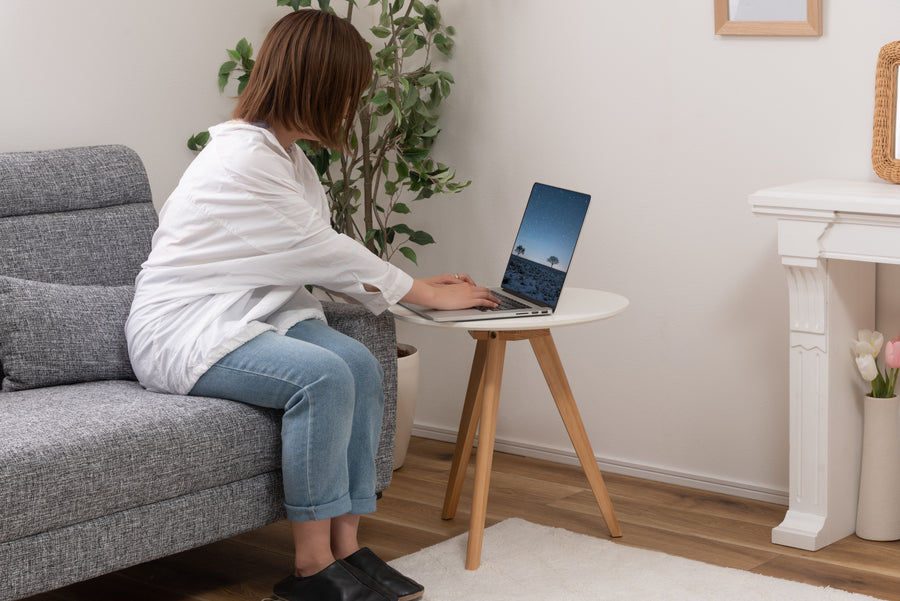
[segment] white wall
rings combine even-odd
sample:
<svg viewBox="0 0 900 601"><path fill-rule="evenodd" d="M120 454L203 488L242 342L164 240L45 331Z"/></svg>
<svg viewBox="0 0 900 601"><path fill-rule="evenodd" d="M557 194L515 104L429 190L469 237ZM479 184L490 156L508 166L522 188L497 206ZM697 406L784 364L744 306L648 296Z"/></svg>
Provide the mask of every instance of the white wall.
<svg viewBox="0 0 900 601"><path fill-rule="evenodd" d="M899 38L900 6L892 0L824 1L825 33L821 38L738 38L713 35L713 2L598 2L594 0L442 0L442 12L459 31L456 57L446 65L458 82L447 104L437 154L474 184L460 195L420 203L413 223L435 235L439 245L422 250L416 274L463 270L482 281L498 279L531 183L537 180L592 193L594 201L570 277L572 286L604 288L630 297L631 309L609 321L554 333L597 456L610 468L782 500L787 489L787 291L775 250L775 223L751 215L746 195L760 188L820 177L875 179L869 160L876 57L881 45ZM183 145L188 135L227 117L231 104L216 90L215 73L228 48L244 35L257 47L271 23L286 11L265 0L160 0L156 2L3 0L0 4L0 33L5 52L0 99L0 151L125 142L145 160L157 205L163 202L192 156ZM505 447L567 461L571 448L527 345L514 342L508 352L498 434ZM400 325L401 337L423 348L424 385L417 415L417 432L445 438L456 427L473 345L467 335ZM900 287L897 269L883 268L879 276L879 321L892 336L900 325L893 301Z"/></svg>
<svg viewBox="0 0 900 601"><path fill-rule="evenodd" d="M0 31L5 57L0 74L0 151L29 150L119 142L135 149L145 161L156 205L160 207L194 154L184 146L188 136L229 117L232 103L217 91L218 65L229 59L224 49L233 47L244 36L257 48L271 24L289 9L275 7L275 1L209 0L134 2L115 0L89 0L78 2L63 0L1 0L0 5Z"/></svg>
<svg viewBox="0 0 900 601"><path fill-rule="evenodd" d="M760 188L820 177L875 179L870 162L875 63L880 46L896 39L900 5L884 0L850 3L824 2L825 35L820 38L743 38L714 36L712 2L495 1L442 3L443 15L459 29L457 52L448 68L459 82L447 106L439 155L475 183L463 195L431 203L421 224L438 238L438 247L422 253L422 272L468 270L480 281L498 278L531 182L538 180L593 193L594 201L570 277L572 285L613 290L631 298L630 310L608 322L558 331L557 342L596 453L610 469L668 479L784 502L788 485L788 351L786 282L776 254L775 222L752 216L746 196ZM498 437L533 454L570 455L568 441L526 344L509 348ZM439 333L403 326L404 337L423 347L426 389L417 414L418 431L442 434L455 428L472 343L463 334ZM900 323L890 292L898 289L896 273L882 269L881 320Z"/></svg>

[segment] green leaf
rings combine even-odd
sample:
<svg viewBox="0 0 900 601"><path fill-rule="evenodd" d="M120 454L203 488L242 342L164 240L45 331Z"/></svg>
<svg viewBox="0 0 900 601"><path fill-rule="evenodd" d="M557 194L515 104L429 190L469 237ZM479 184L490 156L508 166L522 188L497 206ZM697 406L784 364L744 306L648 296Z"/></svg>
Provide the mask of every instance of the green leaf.
<svg viewBox="0 0 900 601"><path fill-rule="evenodd" d="M424 87L430 86L436 83L440 80L440 76L436 73L429 73L424 75L418 79L417 84Z"/></svg>
<svg viewBox="0 0 900 601"><path fill-rule="evenodd" d="M227 50L228 54L236 61L240 62L242 60L242 56L241 55L238 51L228 49L230 50Z"/></svg>
<svg viewBox="0 0 900 601"><path fill-rule="evenodd" d="M419 94L417 88L413 87L409 89L409 91L405 98L402 106L402 110L406 111L414 106L419 99Z"/></svg>
<svg viewBox="0 0 900 601"><path fill-rule="evenodd" d="M390 99L389 102L390 105L393 110L396 123L398 126L403 123L402 112L400 107L394 99Z"/></svg>
<svg viewBox="0 0 900 601"><path fill-rule="evenodd" d="M426 232L422 231L416 231L409 237L409 241L419 245L423 245L432 244L436 242L431 235Z"/></svg>
<svg viewBox="0 0 900 601"><path fill-rule="evenodd" d="M386 38L390 36L391 32L389 28L380 26L372 26L371 31L376 37L381 38Z"/></svg>
<svg viewBox="0 0 900 601"><path fill-rule="evenodd" d="M403 157L409 162L415 162L420 161L428 157L429 151L420 149L409 149L403 152Z"/></svg>
<svg viewBox="0 0 900 601"><path fill-rule="evenodd" d="M248 82L250 77L250 73L248 72L240 76L238 79L239 84L237 90L237 94L239 95L242 93Z"/></svg>
<svg viewBox="0 0 900 601"><path fill-rule="evenodd" d="M388 103L389 99L387 91L382 89L375 94L370 101L370 103L376 106L380 106L384 105Z"/></svg>
<svg viewBox="0 0 900 601"><path fill-rule="evenodd" d="M329 11L330 5L330 0L318 0L318 5L319 3L320 10L327 12Z"/></svg>
<svg viewBox="0 0 900 601"><path fill-rule="evenodd" d="M439 23L439 18L437 12L437 8L434 4L426 7L423 15L424 24L429 32L433 30L438 27Z"/></svg>
<svg viewBox="0 0 900 601"><path fill-rule="evenodd" d="M402 247L398 249L400 253L404 255L408 259L417 265L417 258L416 254L412 248L406 247Z"/></svg>
<svg viewBox="0 0 900 601"><path fill-rule="evenodd" d="M204 131L199 133L192 136L188 139L187 144L188 148L193 151L198 151L202 150L209 141L210 137L210 133L208 131Z"/></svg>
<svg viewBox="0 0 900 601"><path fill-rule="evenodd" d="M248 58L252 56L252 47L246 39L247 38L242 38L238 43L236 47L236 51L244 58Z"/></svg>
<svg viewBox="0 0 900 601"><path fill-rule="evenodd" d="M221 65L219 69L219 76L225 75L226 77L237 67L237 62L233 61L227 61Z"/></svg>
<svg viewBox="0 0 900 601"><path fill-rule="evenodd" d="M395 203L393 207L393 212L400 214L408 214L411 212L409 208L406 204L402 203Z"/></svg>

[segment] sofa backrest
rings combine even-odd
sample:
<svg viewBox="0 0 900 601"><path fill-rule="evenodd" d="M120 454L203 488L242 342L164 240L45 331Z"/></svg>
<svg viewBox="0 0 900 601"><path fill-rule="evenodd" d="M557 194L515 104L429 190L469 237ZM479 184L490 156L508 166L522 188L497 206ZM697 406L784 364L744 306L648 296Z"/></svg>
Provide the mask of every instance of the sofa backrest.
<svg viewBox="0 0 900 601"><path fill-rule="evenodd" d="M110 145L30 152L0 153L0 274L25 279L66 284L115 286L132 283L149 252L152 235L157 225L157 216L153 206L148 178L141 160L134 151L124 146Z"/></svg>

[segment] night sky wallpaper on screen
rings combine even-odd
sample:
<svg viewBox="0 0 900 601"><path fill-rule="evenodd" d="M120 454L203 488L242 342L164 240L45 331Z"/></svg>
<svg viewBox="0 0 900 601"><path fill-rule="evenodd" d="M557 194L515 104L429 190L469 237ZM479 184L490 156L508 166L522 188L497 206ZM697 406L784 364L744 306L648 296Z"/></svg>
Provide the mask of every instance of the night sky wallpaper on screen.
<svg viewBox="0 0 900 601"><path fill-rule="evenodd" d="M529 199L503 280L504 287L538 300L552 307L556 306L590 201L590 195L536 183Z"/></svg>

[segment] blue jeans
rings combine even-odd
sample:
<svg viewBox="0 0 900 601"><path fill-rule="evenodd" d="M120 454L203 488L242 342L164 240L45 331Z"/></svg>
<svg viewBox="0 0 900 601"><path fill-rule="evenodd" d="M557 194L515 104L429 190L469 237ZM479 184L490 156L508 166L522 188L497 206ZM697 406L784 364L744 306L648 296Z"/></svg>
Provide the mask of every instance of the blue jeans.
<svg viewBox="0 0 900 601"><path fill-rule="evenodd" d="M284 410L282 425L282 468L287 519L298 522L326 519L346 514L362 514L375 512L375 458L381 430L384 403L381 365L365 345L332 329L320 320L312 319L297 323L283 336L271 331L255 337L224 357L201 377L189 394L229 399L259 406Z"/></svg>

